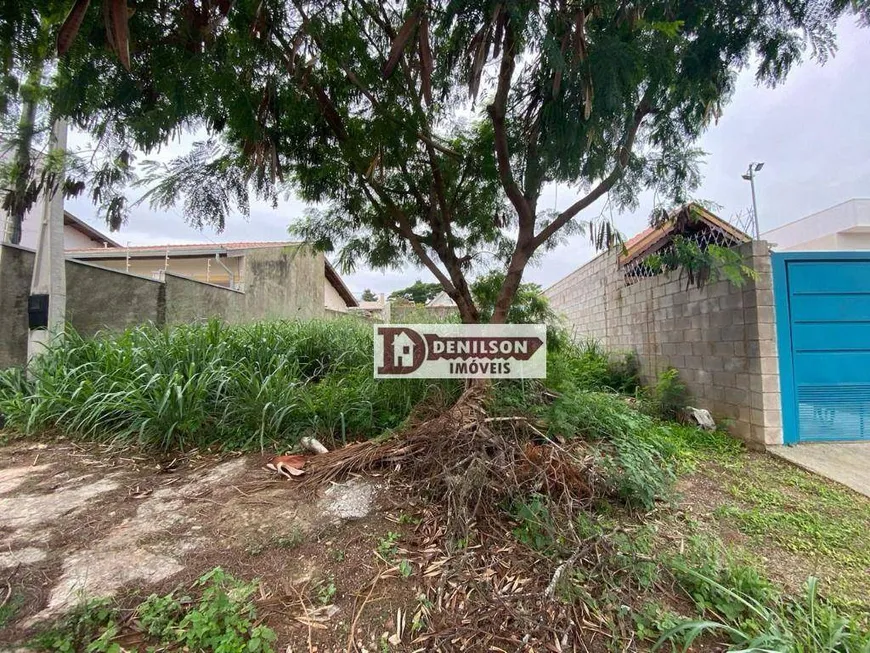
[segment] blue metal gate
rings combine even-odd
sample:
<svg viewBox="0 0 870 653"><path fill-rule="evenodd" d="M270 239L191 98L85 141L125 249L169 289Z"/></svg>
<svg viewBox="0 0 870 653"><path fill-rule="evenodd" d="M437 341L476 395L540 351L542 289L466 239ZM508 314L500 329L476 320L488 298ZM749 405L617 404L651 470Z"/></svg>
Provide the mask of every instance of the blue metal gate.
<svg viewBox="0 0 870 653"><path fill-rule="evenodd" d="M784 438L785 443L840 440L870 440L870 252L803 252L773 254L774 291L776 307Z"/></svg>

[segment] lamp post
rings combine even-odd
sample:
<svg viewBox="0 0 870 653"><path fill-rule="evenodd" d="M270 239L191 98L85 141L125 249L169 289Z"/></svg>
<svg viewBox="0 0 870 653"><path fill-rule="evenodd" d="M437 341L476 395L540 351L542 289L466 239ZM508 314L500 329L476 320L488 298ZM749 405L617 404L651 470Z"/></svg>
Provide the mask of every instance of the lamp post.
<svg viewBox="0 0 870 653"><path fill-rule="evenodd" d="M764 164L763 162L753 162L749 164L747 172L741 176L743 179L749 181L751 185L751 190L753 211L754 240L760 240L760 233L755 187L754 181L755 177L755 173L759 172L763 168Z"/></svg>

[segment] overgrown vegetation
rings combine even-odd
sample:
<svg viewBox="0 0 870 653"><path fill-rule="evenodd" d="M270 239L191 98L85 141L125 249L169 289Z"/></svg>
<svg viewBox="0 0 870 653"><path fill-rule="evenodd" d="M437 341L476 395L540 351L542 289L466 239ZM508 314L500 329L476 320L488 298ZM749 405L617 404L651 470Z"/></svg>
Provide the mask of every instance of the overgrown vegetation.
<svg viewBox="0 0 870 653"><path fill-rule="evenodd" d="M718 649L783 651L788 653L868 651L870 608L859 596L867 587L870 505L790 467L766 461L749 471L741 443L722 433L705 431L676 421L688 399L676 370L665 370L651 388L640 387L637 358L609 353L594 343L575 345L559 331L548 343L548 380L496 382L484 405L493 425L462 438L439 422L399 442L403 471L453 517L474 516L474 531L447 530L448 547L474 559L485 536L513 542L543 575L553 577L553 598L567 609L582 609L587 621L619 642L642 641L647 648L681 649L701 645ZM40 362L32 382L11 371L1 375L0 405L13 427L33 431L52 426L77 437L133 443L164 449L215 444L235 448L286 446L312 430L333 444L375 437L402 424L420 402L445 406L459 395L454 383L378 382L371 380L371 330L360 323L318 322L229 327L214 323L163 332L145 327L87 341L74 335ZM151 645L189 650L270 651L271 631L256 624L250 599L253 585L240 583L216 569L191 589L196 601L178 593L146 600L130 619L106 602L88 603L36 642L54 650L116 651L117 639L132 628ZM701 471L713 477L726 500L703 521L675 509L674 480ZM812 563L803 589L774 582L752 546L769 544ZM374 545L377 555L408 579L419 569L398 545L400 534L387 531ZM334 577L325 573L310 591L313 604L330 605L338 594ZM737 529L748 543L724 545L714 530L717 520ZM472 461L463 475L443 473L444 465L455 465L457 451ZM468 403L455 417L462 425L476 419L478 407ZM269 547L295 547L293 538L254 545L251 556ZM391 440L346 448L348 460L365 445L366 457ZM306 478L322 473L315 457ZM403 513L398 522L420 525Z"/></svg>
<svg viewBox="0 0 870 653"><path fill-rule="evenodd" d="M240 581L217 567L197 580L189 590L199 598L171 593L164 596L151 595L136 608L132 620L107 599L89 601L81 605L31 642L31 647L40 650L64 652L87 651L93 653L117 653L123 650L116 640L122 633L132 632L151 650L213 651L223 653L271 653L276 636L271 629L257 623L257 614L252 598L258 583Z"/></svg>
<svg viewBox="0 0 870 653"><path fill-rule="evenodd" d="M0 373L0 408L9 426L26 433L55 429L74 437L136 445L159 450L185 449L215 445L230 449L253 450L291 447L303 434L315 433L332 443L376 436L401 424L422 399L436 395L448 400L459 391L456 382L417 380L376 380L372 378L372 334L370 325L349 321L273 322L231 327L215 321L163 330L145 326L86 339L69 330L65 343L52 349L32 367L33 380L26 380L21 370L7 370Z"/></svg>

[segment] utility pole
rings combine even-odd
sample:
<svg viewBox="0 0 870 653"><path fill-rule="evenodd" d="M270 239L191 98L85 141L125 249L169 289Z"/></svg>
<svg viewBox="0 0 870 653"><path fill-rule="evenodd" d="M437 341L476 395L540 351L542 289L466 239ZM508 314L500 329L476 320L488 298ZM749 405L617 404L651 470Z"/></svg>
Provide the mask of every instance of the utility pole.
<svg viewBox="0 0 870 653"><path fill-rule="evenodd" d="M42 353L55 338L62 337L65 323L66 293L64 231L64 206L63 187L65 170L61 169L57 174L54 186L46 189L43 198L43 213L37 241L30 296L28 302L29 333L27 357L29 362L36 356ZM66 149L67 135L67 122L59 119L54 122L48 151L61 153Z"/></svg>
<svg viewBox="0 0 870 653"><path fill-rule="evenodd" d="M742 175L742 179L750 181L753 211L754 240L760 240L760 228L757 207L756 194L754 181L755 173L760 171L764 167L764 162L753 162L749 164L747 172Z"/></svg>

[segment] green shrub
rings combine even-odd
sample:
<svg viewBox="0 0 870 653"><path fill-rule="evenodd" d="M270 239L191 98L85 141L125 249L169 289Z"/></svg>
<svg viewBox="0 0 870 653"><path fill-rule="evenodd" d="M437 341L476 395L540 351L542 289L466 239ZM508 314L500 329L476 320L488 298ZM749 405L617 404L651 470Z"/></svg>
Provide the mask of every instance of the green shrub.
<svg viewBox="0 0 870 653"><path fill-rule="evenodd" d="M665 495L674 478L672 459L676 449L663 433L664 427L647 415L639 412L629 405L624 397L612 394L573 391L563 394L549 408L547 418L549 432L552 436L577 437L600 443L598 449L598 463L604 474L604 479L610 490L629 505L649 509L653 507L656 499Z"/></svg>
<svg viewBox="0 0 870 653"><path fill-rule="evenodd" d="M578 344L557 336L554 347L549 346L552 337L548 332L548 385L560 391L575 389L590 391L610 391L625 394L634 394L639 384L639 361L633 352L623 354L605 351L597 341L589 341Z"/></svg>
<svg viewBox="0 0 870 653"><path fill-rule="evenodd" d="M32 366L33 381L27 382L19 370L8 370L0 374L0 408L9 426L27 433L54 427L71 436L104 441L119 441L162 450L218 445L234 449L283 448L291 446L303 435L314 432L329 440L369 438L402 424L416 404L433 392L456 396L460 385L456 382L413 379L377 380L372 377L373 344L371 326L352 320L298 322L280 321L231 327L216 321L162 330L149 326L136 327L119 334L102 334L86 339L70 331L63 343L51 349Z"/></svg>
<svg viewBox="0 0 870 653"><path fill-rule="evenodd" d="M656 384L651 388L647 389L645 393L641 393L641 405L652 414L663 419L674 419L678 417L688 404L688 390L680 378L678 369L668 367L659 374Z"/></svg>

